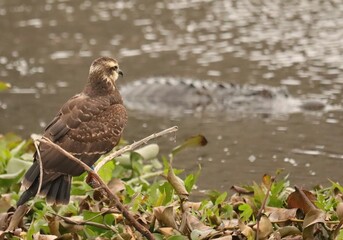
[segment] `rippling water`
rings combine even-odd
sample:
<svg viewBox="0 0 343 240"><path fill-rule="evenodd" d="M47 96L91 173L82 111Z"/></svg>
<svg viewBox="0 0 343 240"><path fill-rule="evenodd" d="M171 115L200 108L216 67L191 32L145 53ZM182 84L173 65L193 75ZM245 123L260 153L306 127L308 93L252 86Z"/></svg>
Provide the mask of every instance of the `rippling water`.
<svg viewBox="0 0 343 240"><path fill-rule="evenodd" d="M256 85L287 86L290 93L297 98L323 100L332 105L343 105L342 93L343 79L343 4L339 1L269 1L242 0L238 1L217 0L213 1L80 1L56 0L36 1L13 0L0 2L0 80L10 82L13 87L8 93L0 93L0 120L1 132L13 131L25 136L33 132L40 132L56 113L62 103L82 89L86 80L89 66L93 59L99 56L112 56L118 59L126 76L121 84L154 76L188 78ZM340 181L342 174L340 170L343 163L342 129L342 111L285 114L277 117L259 114L226 119L214 116L208 117L197 117L143 116L133 111L124 137L131 141L139 139L146 135L172 125L179 125L180 129L177 138L177 143L162 139L166 147L181 142L185 137L201 133L209 139L209 145L201 150L185 152L176 163L177 167L191 170L201 163L203 170L199 185L201 189L209 188L228 189L232 184L247 183L260 178L266 172L272 173L278 168L286 168L294 183L309 185L327 182L327 178Z"/></svg>

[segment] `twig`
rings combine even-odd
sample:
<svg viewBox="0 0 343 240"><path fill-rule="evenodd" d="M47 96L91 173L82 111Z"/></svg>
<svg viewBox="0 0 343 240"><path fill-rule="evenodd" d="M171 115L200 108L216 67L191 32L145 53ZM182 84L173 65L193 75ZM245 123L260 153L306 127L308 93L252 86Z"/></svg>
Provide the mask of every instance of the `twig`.
<svg viewBox="0 0 343 240"><path fill-rule="evenodd" d="M144 174L144 175L137 177L127 181L126 184L130 185L140 181L141 180L143 180L153 177L161 176L163 173L163 171L156 171L156 172Z"/></svg>
<svg viewBox="0 0 343 240"><path fill-rule="evenodd" d="M54 213L54 215L59 217L65 221L66 223L76 225L86 225L93 226L104 229L109 230L115 231L114 230L111 226L106 225L108 224L104 224L88 221L90 220L85 221L82 221L74 220L70 218L59 215ZM115 232L117 232L116 230Z"/></svg>
<svg viewBox="0 0 343 240"><path fill-rule="evenodd" d="M88 172L88 174L91 174L94 179L99 183L100 187L104 189L107 194L109 198L122 213L125 218L143 235L148 239L150 240L154 240L155 239L151 232L142 225L134 218L120 201L118 197L114 194L111 191L96 172L86 164L81 161L59 146L52 142L48 138L44 137L38 141L43 142L53 147L60 152L66 156L71 160L82 166L84 170Z"/></svg>
<svg viewBox="0 0 343 240"><path fill-rule="evenodd" d="M43 176L43 164L41 158L40 152L38 144L39 140L37 139L33 141L36 151L38 158L37 158L39 165L39 172L40 170L39 177L39 183L37 192L39 195L42 186Z"/></svg>
<svg viewBox="0 0 343 240"><path fill-rule="evenodd" d="M254 239L258 240L259 238L259 226L260 220L261 218L266 205L269 194L271 190L271 188L275 180L275 177L272 176L266 193L262 204L256 216L256 238Z"/></svg>
<svg viewBox="0 0 343 240"><path fill-rule="evenodd" d="M147 142L151 140L170 133L176 132L178 129L177 125L157 133L155 133L145 138L124 147L110 154L101 160L96 166L94 170L96 172L98 172L101 167L114 158L119 156L126 152L131 151L141 146L142 145L147 144Z"/></svg>

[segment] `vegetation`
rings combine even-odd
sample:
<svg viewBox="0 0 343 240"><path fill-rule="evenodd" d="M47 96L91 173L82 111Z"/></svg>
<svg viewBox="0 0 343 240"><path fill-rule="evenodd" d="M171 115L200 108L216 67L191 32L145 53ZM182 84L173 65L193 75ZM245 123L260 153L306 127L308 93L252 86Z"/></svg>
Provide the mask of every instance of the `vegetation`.
<svg viewBox="0 0 343 240"><path fill-rule="evenodd" d="M287 177L282 179L277 171L274 176L264 175L260 183L253 183L249 186L232 186L232 193L212 191L200 201L194 202L189 200L200 173L200 169L193 173L186 175L183 171L172 167L172 160L182 154L186 154L185 149L206 144L204 137L196 136L187 140L181 145L174 148L169 156L160 156L158 144L151 144L124 154L106 163L98 172L102 179L126 207L136 220L152 232L155 239L181 240L188 239L343 239L343 233L340 229L343 222L343 205L342 200L343 186L333 182L329 188L318 188L308 191L291 187ZM73 179L72 190L72 201L66 206L47 205L44 199L37 197L30 203L30 207L16 212L14 207L19 196L20 182L25 171L31 164L34 146L31 140L23 140L14 134L0 135L0 239L122 239L143 238L142 234L127 220L101 188L92 188L86 182L87 173ZM180 176L185 176L182 180Z"/></svg>

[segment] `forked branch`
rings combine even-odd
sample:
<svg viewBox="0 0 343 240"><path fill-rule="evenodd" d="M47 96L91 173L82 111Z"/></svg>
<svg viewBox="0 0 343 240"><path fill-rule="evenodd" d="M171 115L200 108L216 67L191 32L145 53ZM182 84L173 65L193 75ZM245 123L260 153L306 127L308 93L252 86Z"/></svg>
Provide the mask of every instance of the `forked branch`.
<svg viewBox="0 0 343 240"><path fill-rule="evenodd" d="M175 125L174 127L167 129L155 134L153 134L145 138L130 145L126 146L104 158L97 166L95 170L94 170L86 164L66 151L62 148L54 143L49 139L44 137L38 141L49 145L57 150L66 156L71 160L78 164L95 180L97 185L103 189L104 189L108 197L114 204L123 215L135 228L138 231L145 236L149 240L155 239L151 232L137 221L129 212L126 208L120 201L118 197L114 194L111 191L105 183L100 177L97 172L105 163L122 154L128 151L131 151L153 139L169 133L176 132L178 128Z"/></svg>

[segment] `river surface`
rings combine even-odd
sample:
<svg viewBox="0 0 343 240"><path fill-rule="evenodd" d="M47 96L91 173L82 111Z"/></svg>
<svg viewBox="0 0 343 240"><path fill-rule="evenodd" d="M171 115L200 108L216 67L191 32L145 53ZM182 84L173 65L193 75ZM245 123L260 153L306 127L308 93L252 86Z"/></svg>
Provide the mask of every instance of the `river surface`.
<svg viewBox="0 0 343 240"><path fill-rule="evenodd" d="M0 93L0 133L14 132L26 137L33 133L40 133L67 99L82 89L87 79L89 66L94 59L100 56L112 56L118 60L125 75L118 85L151 77L171 77L201 79L246 85L286 86L293 97L304 99L320 99L331 105L343 105L342 91L343 83L343 3L339 1L322 1L300 0L294 1L268 0L164 1L129 1L27 0L0 0L0 80L11 83L12 87L9 91ZM197 170L199 163L203 168L198 184L200 189L228 190L232 184L242 184L259 181L264 173L273 174L278 168L285 168L293 184L308 187L318 184L328 184L328 179L343 182L343 111L321 111L309 113L301 112L285 114L249 114L236 116L232 112L230 117L185 115L176 117L144 114L129 111L129 123L124 134L125 139L131 142L173 125L180 126L175 142L171 136L158 140L164 153L191 135L203 134L208 140L208 146L198 149L185 151L174 161L175 168L185 168L188 172Z"/></svg>

